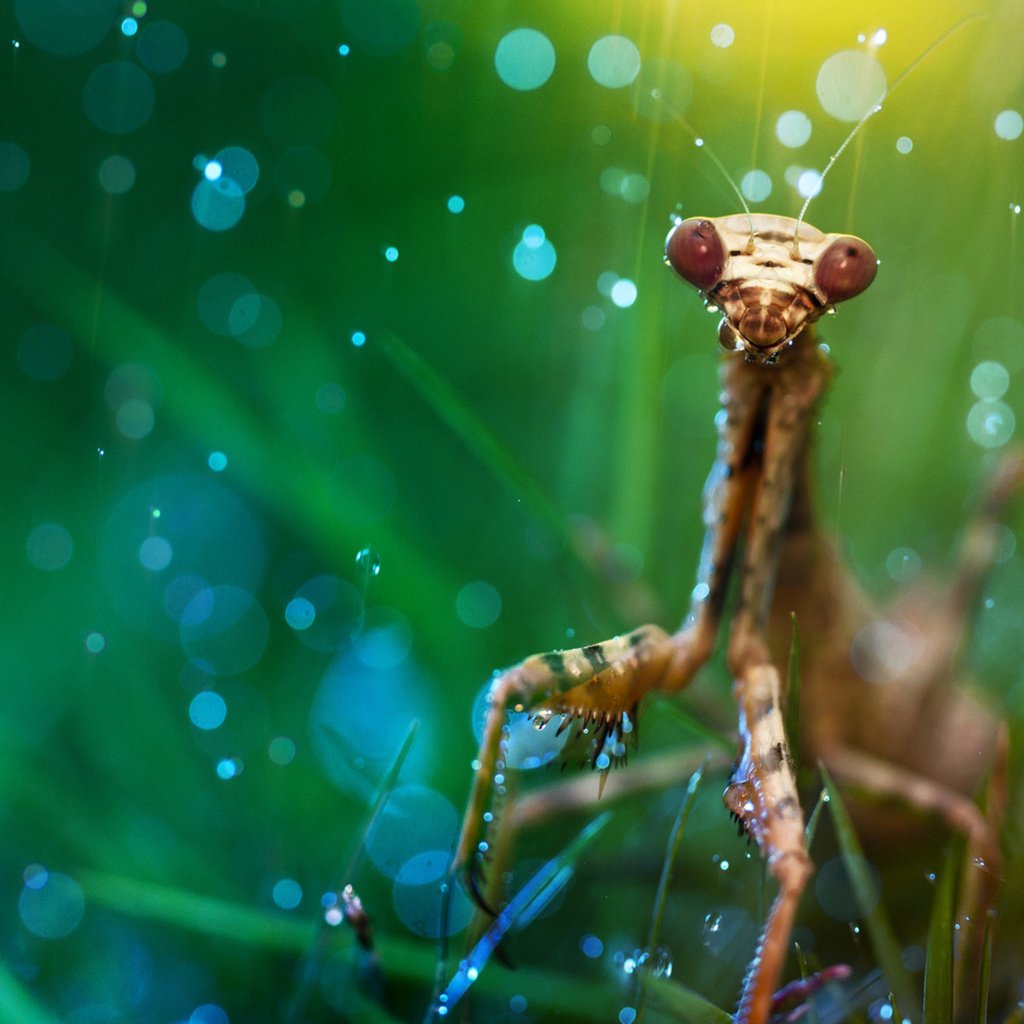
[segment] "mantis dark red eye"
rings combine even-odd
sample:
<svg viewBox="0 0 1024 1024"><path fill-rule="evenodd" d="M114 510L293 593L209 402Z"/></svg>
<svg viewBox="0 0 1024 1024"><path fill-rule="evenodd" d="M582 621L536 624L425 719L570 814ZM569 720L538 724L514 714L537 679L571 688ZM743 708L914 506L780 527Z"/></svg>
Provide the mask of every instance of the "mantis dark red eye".
<svg viewBox="0 0 1024 1024"><path fill-rule="evenodd" d="M829 303L839 303L860 294L872 283L877 271L877 259L874 252L866 242L853 236L844 236L833 242L819 257L814 269L814 281L824 292Z"/></svg>
<svg viewBox="0 0 1024 1024"><path fill-rule="evenodd" d="M676 224L666 238L665 260L682 278L702 291L708 291L720 281L725 262L725 247L714 225L710 220L702 218L690 218Z"/></svg>

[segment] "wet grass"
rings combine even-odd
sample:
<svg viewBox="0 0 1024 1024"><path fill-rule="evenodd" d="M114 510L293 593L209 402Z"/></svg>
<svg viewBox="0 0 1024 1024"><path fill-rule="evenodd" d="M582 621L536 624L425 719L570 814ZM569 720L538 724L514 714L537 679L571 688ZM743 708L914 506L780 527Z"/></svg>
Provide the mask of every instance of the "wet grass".
<svg viewBox="0 0 1024 1024"><path fill-rule="evenodd" d="M84 84L101 63L139 59L136 42L115 26L91 51L47 54L6 9L0 17L10 40L5 131L31 158L27 184L1 196L5 330L4 629L0 644L0 1019L35 1024L84 1019L187 1021L199 1006L219 1005L233 1023L281 1021L299 990L298 964L327 935L304 1021L421 1019L436 977L436 937L398 913L396 879L368 860L356 862L378 790L421 785L455 821L470 785L473 701L492 671L531 652L602 639L649 620L673 627L685 610L701 545L700 490L713 454L717 351L713 322L659 262L669 213L731 213L731 192L676 123L636 116L628 89L604 90L585 71L590 44L611 31L634 37L646 58L679 60L695 85L687 116L737 178L757 165L776 183L766 209L794 215L800 202L783 181L791 163L820 166L848 128L817 114L811 144L795 153L774 140L773 122L784 109L817 110L812 83L823 59L884 22L891 36L878 55L893 76L959 11L875 2L816 15L782 5L739 4L734 48L711 47L712 14L689 5L636 4L613 17L599 5L420 5L420 33L389 51L363 41L332 5L184 2L174 9L190 48L180 71L154 75L154 116L138 132L115 136L84 116ZM983 358L1006 361L1016 409L1021 325L1017 147L992 135L992 118L1012 100L1020 16L1011 10L960 35L915 72L839 164L809 215L812 223L866 236L884 260L873 291L826 325L839 374L815 436L823 520L872 594L892 590L889 554L904 547L941 570L989 454L967 436L971 371ZM671 978L645 977L648 1019L724 1020L733 1003L768 894L757 856L734 831L719 800L727 771L710 767L690 807L671 888L659 890L666 850L694 763L732 746L736 714L719 660L678 703L652 701L641 716L637 770L682 750L688 767L671 780L602 801L616 816L575 859L573 877L530 925L503 938L516 971L489 963L471 990L476 1017L496 1023L612 1020L636 998L622 959L648 944L652 906L675 967ZM877 940L827 916L809 889L799 916L807 967L851 963L853 1019L894 986L908 1008L924 985L916 969L905 999L896 962L927 945L929 985L940 991L947 902L933 884L947 836L938 824L920 821L911 848L861 841L878 872L894 938ZM169 529L173 511L141 506L122 537L109 537L126 497L185 474L195 492L213 482L243 508L255 542L246 584L266 616L266 646L244 672L218 674L189 657L166 585L241 585L224 567L244 548L241 530L215 535L200 560L191 545L211 532L211 516L196 515L177 533L167 569L142 568L138 544ZM992 1022L1016 1002L1006 983L1024 969L1012 938L1024 928L1019 610L1024 606L1024 560L1018 550L994 570L966 660L1011 730L1011 796L1000 902L985 954ZM235 142L252 148L262 172L237 228L213 234L190 214L196 156ZM200 290L223 272L244 274L282 310L282 333L265 349L207 329L196 312ZM519 94L497 82L492 56L501 34L521 24L545 30L559 53L555 75L542 90ZM346 927L323 929L321 899L341 873L352 880L372 919L384 995L358 989L359 947ZM18 909L37 864L80 885L86 910L69 934L49 938ZM301 585L324 576L352 589L359 610L319 647L284 617ZM589 826L598 812L589 806L548 816L519 836L513 892ZM288 138L268 134L261 111L294 81L322 83L327 134L307 138L309 110L297 109ZM18 350L26 330L54 324L72 339L72 365L52 381L28 374ZM510 269L513 243L536 221L559 253L551 278L529 283ZM31 531L51 521L67 528L75 548L64 569L39 569L25 553ZM852 850L833 795L808 823L818 863ZM152 430L126 434L117 370L142 366ZM326 194L288 177L295 150L320 152L331 172ZM488 582L500 596L500 614L484 627L458 601L471 582ZM130 157L137 182L125 195L102 191L96 169L110 154ZM191 698L206 688L225 697L225 724L206 731L189 720ZM316 699L336 658L353 687L325 724ZM608 168L644 176L648 198L636 204L601 187ZM636 283L638 302L620 309L596 283L608 272ZM273 886L285 878L302 887L297 908L277 906ZM411 719L422 723L402 770L387 783ZM381 573L368 578L355 559L368 545L381 556ZM534 796L558 771L544 768L523 781ZM292 760L269 753L281 738L295 744ZM211 451L227 454L224 473L208 468ZM464 213L447 212L452 193L466 197ZM451 68L430 65L447 44Z"/></svg>

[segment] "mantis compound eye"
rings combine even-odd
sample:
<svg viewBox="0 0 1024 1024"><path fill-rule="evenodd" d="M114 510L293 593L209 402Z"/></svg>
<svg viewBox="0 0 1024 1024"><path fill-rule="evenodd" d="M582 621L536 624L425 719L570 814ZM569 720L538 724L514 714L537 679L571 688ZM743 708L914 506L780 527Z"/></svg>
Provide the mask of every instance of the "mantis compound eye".
<svg viewBox="0 0 1024 1024"><path fill-rule="evenodd" d="M713 223L706 218L690 218L676 224L666 239L665 259L668 264L685 280L703 292L708 292L720 281L725 262L725 247Z"/></svg>
<svg viewBox="0 0 1024 1024"><path fill-rule="evenodd" d="M872 283L877 271L877 259L871 247L861 239L851 236L843 236L832 243L819 257L814 268L814 282L823 290L829 303L842 302L863 292Z"/></svg>

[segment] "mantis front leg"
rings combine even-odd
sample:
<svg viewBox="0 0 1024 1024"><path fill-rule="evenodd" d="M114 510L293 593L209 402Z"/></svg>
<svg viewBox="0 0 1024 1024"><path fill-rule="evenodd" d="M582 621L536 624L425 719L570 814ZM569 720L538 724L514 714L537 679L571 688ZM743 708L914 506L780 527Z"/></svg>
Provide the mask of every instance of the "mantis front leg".
<svg viewBox="0 0 1024 1024"><path fill-rule="evenodd" d="M562 716L558 729L574 728L576 743L583 742L589 762L596 768L603 752L615 763L617 745L626 743L636 719L639 701L650 690L675 691L683 689L712 653L739 537L754 480L749 455L760 427L761 391L746 389L733 394L728 414L720 419L718 453L704 490L705 537L690 612L681 629L671 636L658 626L648 625L611 640L576 649L536 655L495 676L488 693L485 723L471 792L455 858L456 867L479 905L493 914L484 895L484 867L490 847L489 833L497 826L496 798L502 796L505 766L501 751L509 711L527 711L542 728L555 716Z"/></svg>

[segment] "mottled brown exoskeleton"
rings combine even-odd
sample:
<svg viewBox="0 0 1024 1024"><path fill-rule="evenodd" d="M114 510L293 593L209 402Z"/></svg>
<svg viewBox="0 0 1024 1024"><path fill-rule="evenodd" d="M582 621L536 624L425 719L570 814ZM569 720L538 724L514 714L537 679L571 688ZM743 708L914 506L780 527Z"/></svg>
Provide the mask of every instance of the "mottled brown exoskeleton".
<svg viewBox="0 0 1024 1024"><path fill-rule="evenodd" d="M718 336L723 349L718 449L704 493L705 538L689 614L673 634L651 624L598 644L533 656L496 676L489 690L486 725L455 862L463 878L486 910L481 875L498 816L489 813L501 785L508 712L525 710L539 728L570 729L573 748L601 769L621 759L646 693L683 690L711 655L735 576L726 658L738 711L739 755L723 799L762 853L778 889L751 960L735 1017L740 1024L766 1024L773 994L780 981L801 894L813 871L784 720L784 674L795 616L801 636L801 763L824 763L838 782L898 798L937 815L966 836L975 856L991 865L999 856L993 829L971 799L997 747L997 719L951 683L970 602L999 545L1001 506L1023 477L1020 457L1007 458L968 526L956 575L943 592L916 592L880 614L853 581L814 516L808 468L808 429L831 376L831 364L815 335L815 321L871 285L878 263L869 244L853 236L828 234L788 217L744 214L721 218L692 218L675 224L666 242L666 262L722 315Z"/></svg>

